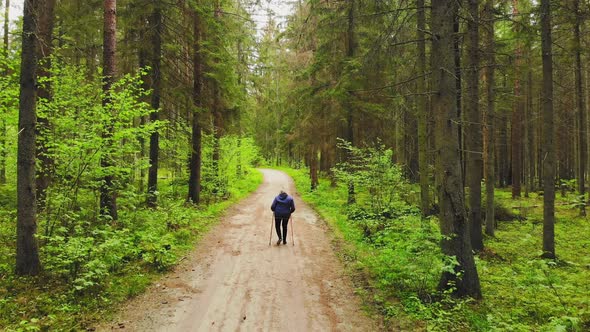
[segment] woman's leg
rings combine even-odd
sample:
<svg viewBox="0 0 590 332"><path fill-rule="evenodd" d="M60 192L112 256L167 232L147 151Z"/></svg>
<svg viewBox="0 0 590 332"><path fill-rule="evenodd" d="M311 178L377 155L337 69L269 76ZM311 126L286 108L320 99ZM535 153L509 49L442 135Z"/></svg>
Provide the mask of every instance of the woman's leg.
<svg viewBox="0 0 590 332"><path fill-rule="evenodd" d="M282 221L282 228L283 234L282 239L284 244L286 244L287 237L287 233L289 218L283 218Z"/></svg>
<svg viewBox="0 0 590 332"><path fill-rule="evenodd" d="M276 217L275 218L275 226L276 232L278 236L279 240L281 240L281 222L282 218Z"/></svg>

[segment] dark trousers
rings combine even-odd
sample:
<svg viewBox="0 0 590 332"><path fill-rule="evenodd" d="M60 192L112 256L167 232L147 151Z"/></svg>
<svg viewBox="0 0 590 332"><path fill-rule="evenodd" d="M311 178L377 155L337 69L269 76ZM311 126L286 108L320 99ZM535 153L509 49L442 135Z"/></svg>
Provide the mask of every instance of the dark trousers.
<svg viewBox="0 0 590 332"><path fill-rule="evenodd" d="M287 231L289 219L289 217L275 217L275 226L278 237L284 241L286 241L287 237ZM282 237L281 234L281 224L282 226Z"/></svg>

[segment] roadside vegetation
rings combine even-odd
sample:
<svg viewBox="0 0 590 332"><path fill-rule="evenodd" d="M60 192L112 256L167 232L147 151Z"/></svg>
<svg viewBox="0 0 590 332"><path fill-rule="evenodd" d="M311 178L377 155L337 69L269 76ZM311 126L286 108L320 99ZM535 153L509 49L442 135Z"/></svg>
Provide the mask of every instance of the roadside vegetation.
<svg viewBox="0 0 590 332"><path fill-rule="evenodd" d="M439 292L437 286L442 271L454 267L453 257L443 257L439 245L441 238L437 216L421 218L418 187L406 181L398 167L390 162L391 151L373 150L366 153L365 168L335 175L341 179L354 180L358 201L351 206L347 201L347 187L342 180L334 187L329 178L322 178L316 190L312 191L308 169L284 169L294 178L298 191L306 202L310 203L334 231L341 257L356 283L357 290L373 314L384 318L385 324L391 328L400 327L404 330L455 331L587 331L590 327L590 257L586 254L590 245L585 218L578 217L575 194L567 190L557 198L556 241L559 245L557 260L541 259L542 223L542 196L532 192L529 198L512 200L510 190L498 190L495 195L498 226L495 237L485 237L485 250L476 254L476 262L481 281L483 300L459 299L451 295L453 291Z"/></svg>
<svg viewBox="0 0 590 332"><path fill-rule="evenodd" d="M186 177L163 170L158 193L159 207L151 209L145 207L145 193L137 192L136 187L130 186L121 191L119 198L119 217L117 222L96 218L97 200L96 191L81 189L73 208L64 210L60 213L50 213L49 209L39 215L40 257L44 271L36 277L20 277L13 274L15 255L16 236L14 229L16 216L15 199L16 193L14 185L0 186L0 330L13 331L77 331L87 329L116 311L124 301L143 292L150 284L175 267L198 242L211 226L216 224L225 210L256 189L262 181L262 174L249 166L256 158L256 149L243 140L240 151L244 165L238 176L236 158L222 158L220 174L227 179L223 191L213 185L203 190L203 203L198 206L186 203ZM226 156L236 156L236 139L229 137L222 139L221 147ZM61 193L49 197L56 206L72 202L73 197ZM204 174L210 174L208 165Z"/></svg>

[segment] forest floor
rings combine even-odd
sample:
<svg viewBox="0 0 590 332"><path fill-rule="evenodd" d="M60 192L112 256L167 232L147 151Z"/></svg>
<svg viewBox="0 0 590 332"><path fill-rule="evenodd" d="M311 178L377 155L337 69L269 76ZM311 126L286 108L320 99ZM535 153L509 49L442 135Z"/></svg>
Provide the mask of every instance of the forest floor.
<svg viewBox="0 0 590 332"><path fill-rule="evenodd" d="M168 275L153 285L143 294L129 301L115 320L96 328L100 331L117 330L142 331L213 331L232 330L257 331L262 330L301 331L305 330L372 331L379 329L379 325L361 310L360 300L355 296L351 281L335 254L327 227L310 207L303 202L296 193L292 179L283 172L272 170L263 170L264 182L255 193L229 210L223 219L200 243L199 247L192 253ZM274 197L282 189L294 196L297 209L293 217L295 245L289 240L287 245L276 246L277 237L273 229L272 246L268 244L272 215L269 207Z"/></svg>

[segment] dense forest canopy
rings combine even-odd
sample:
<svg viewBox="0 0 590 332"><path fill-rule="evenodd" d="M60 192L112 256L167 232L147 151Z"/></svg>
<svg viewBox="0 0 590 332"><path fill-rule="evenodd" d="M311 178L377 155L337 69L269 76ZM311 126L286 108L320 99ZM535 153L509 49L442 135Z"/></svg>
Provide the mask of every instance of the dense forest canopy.
<svg viewBox="0 0 590 332"><path fill-rule="evenodd" d="M75 318L55 318L54 307L72 305L74 313L85 312L76 302L98 309L135 294L133 290L121 291L141 271L165 271L176 263L180 251L188 249L205 226L193 220L210 220L223 206L252 191L260 179L254 168L263 165L306 171L294 179L321 209L326 200L339 207L328 214L345 216L340 226L356 235L346 239L365 249L358 260L374 293L371 303L389 323L402 313L441 330L552 329L584 330L590 326L588 285L581 281L590 276L583 248L587 248L586 191L589 169L588 139L590 4L577 0L504 1L484 0L300 0L289 2L289 15L275 14L261 0L90 0L24 0L18 14L9 0L3 0L3 42L0 57L0 280L5 289L0 307L0 325L43 327L72 325ZM63 295L58 302L32 303L29 312L17 314L19 299L35 297L26 291L48 292L45 282ZM515 303L529 313L513 313L500 299L512 288L520 288L531 303ZM527 276L508 283L510 263ZM507 248L505 242L527 241L523 248ZM403 309L394 306L391 298L399 298ZM493 288L493 279L504 285Z"/></svg>

